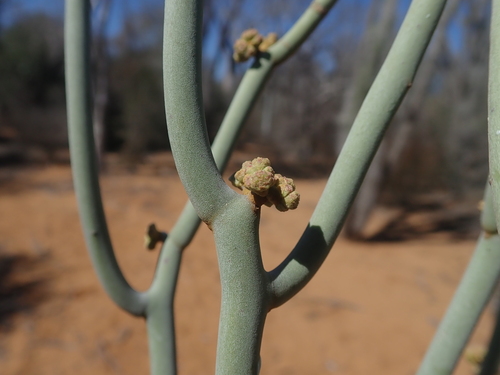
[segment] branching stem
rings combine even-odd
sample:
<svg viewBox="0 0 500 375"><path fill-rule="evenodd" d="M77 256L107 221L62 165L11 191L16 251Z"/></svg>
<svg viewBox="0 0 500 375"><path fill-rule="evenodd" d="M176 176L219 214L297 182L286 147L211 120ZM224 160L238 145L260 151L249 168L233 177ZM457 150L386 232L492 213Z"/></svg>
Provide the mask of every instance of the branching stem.
<svg viewBox="0 0 500 375"><path fill-rule="evenodd" d="M500 238L495 230L491 231L494 220L492 208L492 198L488 185L485 190L484 205L481 220L483 231L480 236L473 255L461 281L432 341L416 375L431 375L438 374L447 375L452 373L461 354L479 318L489 299L500 274Z"/></svg>
<svg viewBox="0 0 500 375"><path fill-rule="evenodd" d="M87 245L96 273L109 296L122 308L132 314L140 316L144 315L147 302L147 295L134 290L125 279L116 260L109 235L100 193L97 163L92 125L92 113L90 67L90 0L67 0L65 14L65 65L69 139L73 177L84 234Z"/></svg>
<svg viewBox="0 0 500 375"><path fill-rule="evenodd" d="M311 279L326 257L339 233L347 214L371 161L394 114L409 88L447 0L414 0L411 5L389 53L364 101L316 208L302 237L294 249L281 265L271 272L273 300L272 308L281 305L294 295Z"/></svg>

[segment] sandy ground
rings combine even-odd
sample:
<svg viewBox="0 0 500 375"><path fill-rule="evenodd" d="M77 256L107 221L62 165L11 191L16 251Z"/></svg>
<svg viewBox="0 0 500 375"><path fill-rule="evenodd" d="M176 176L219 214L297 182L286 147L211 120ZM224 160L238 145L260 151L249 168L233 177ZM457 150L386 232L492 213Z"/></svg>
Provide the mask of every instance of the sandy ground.
<svg viewBox="0 0 500 375"><path fill-rule="evenodd" d="M81 233L69 166L52 166L42 168L0 172L0 255L4 258L0 263L0 372L5 375L66 374L147 374L149 369L147 345L144 322L123 312L111 302L100 286L90 264ZM414 373L453 293L474 247L473 241L455 241L444 235L433 235L416 241L368 244L338 240L325 264L310 284L292 300L268 315L262 349L262 374L280 374L409 375ZM143 234L148 224L154 222L165 231L172 227L185 201L185 195L172 167L149 169L145 167L134 174L116 171L102 177L102 187L110 230L118 259L132 285L140 289L147 288L151 280L158 251L150 253L143 248ZM176 298L179 375L213 374L220 299L219 280L214 244L210 231L203 226L185 253ZM263 254L266 269L277 265L293 246L304 228L324 185L324 180L304 180L295 182L302 196L302 203L296 211L284 214L267 208L263 214L261 230ZM472 345L486 345L491 327L491 314L486 312L472 340ZM461 360L456 374L472 374L471 364Z"/></svg>

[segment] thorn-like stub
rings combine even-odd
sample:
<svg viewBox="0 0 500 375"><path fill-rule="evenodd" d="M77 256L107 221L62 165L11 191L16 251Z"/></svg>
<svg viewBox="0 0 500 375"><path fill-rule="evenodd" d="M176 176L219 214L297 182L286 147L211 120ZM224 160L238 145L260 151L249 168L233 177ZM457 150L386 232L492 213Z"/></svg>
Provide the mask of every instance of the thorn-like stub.
<svg viewBox="0 0 500 375"><path fill-rule="evenodd" d="M475 371L473 372L480 372L478 371L481 367L482 363L483 363L486 356L487 349L485 347L479 346L472 346L465 349L463 356L467 362L469 362L473 367L474 365Z"/></svg>
<svg viewBox="0 0 500 375"><path fill-rule="evenodd" d="M294 210L300 202L300 194L295 189L295 185L292 179L288 178L276 173L272 167L268 158L257 157L251 161L247 161L242 164L242 168L233 175L230 179L234 186L240 189L247 194L256 207L260 208L263 205L271 206L273 205L280 211Z"/></svg>
<svg viewBox="0 0 500 375"><path fill-rule="evenodd" d="M478 202L478 209L481 213L484 210L485 204L484 200L482 200Z"/></svg>
<svg viewBox="0 0 500 375"><path fill-rule="evenodd" d="M154 223L153 223L148 226L148 227L144 240L144 245L148 250L152 250L155 248L156 244L160 242L162 243L166 240L167 236L167 233L158 231Z"/></svg>

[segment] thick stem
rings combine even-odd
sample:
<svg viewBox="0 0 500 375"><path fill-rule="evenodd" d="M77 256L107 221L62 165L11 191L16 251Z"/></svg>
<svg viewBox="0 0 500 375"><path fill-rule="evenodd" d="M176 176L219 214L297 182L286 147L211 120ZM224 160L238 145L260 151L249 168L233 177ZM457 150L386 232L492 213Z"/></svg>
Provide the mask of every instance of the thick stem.
<svg viewBox="0 0 500 375"><path fill-rule="evenodd" d="M160 307L148 309L148 327L153 333L150 337L151 365L153 372L169 368L175 370L175 333L173 329L173 324L169 323L167 319L173 319L173 302L179 266L183 249L189 244L199 225L200 221L192 205L188 201L177 223L170 233L162 249L150 294L163 301L168 301L167 305L162 307L168 310L168 317L156 311ZM245 74L225 116L212 148L213 155L218 168L221 172L225 168L234 145L246 119L271 73L274 65L269 59L269 54L259 57ZM160 352L157 346L159 344L156 332L164 332L169 341L166 345L166 350ZM309 34L319 22L311 22L305 27L300 27L303 33ZM291 48L297 48L297 41L290 48L287 58L292 52ZM333 6L334 1L330 1ZM301 42L306 38L301 38Z"/></svg>
<svg viewBox="0 0 500 375"><path fill-rule="evenodd" d="M172 0L165 3L164 54L163 58L165 102L168 133L175 162L180 177L192 203L201 219L209 224L218 210L235 194L224 182L216 166L210 148L205 123L203 107L201 84L201 50L203 1L199 0Z"/></svg>
<svg viewBox="0 0 500 375"><path fill-rule="evenodd" d="M489 68L488 109L489 162L490 172L489 186L487 186L486 196L492 194L492 200L493 204L488 205L488 200L485 196L483 214L481 218L481 224L485 230L491 232L498 231L500 222L500 104L500 72L498 68L500 65L500 0L492 0L492 12L490 26L490 45ZM497 315L496 324L480 374L481 375L495 374L497 372L500 355L500 309L498 309Z"/></svg>
<svg viewBox="0 0 500 375"><path fill-rule="evenodd" d="M483 232L480 236L476 249L450 305L421 364L418 375L451 374L478 320L480 315L487 303L500 275L500 239L493 225L494 221L494 214L492 208L493 203L490 189L487 184L484 196L484 205L481 217Z"/></svg>
<svg viewBox="0 0 500 375"><path fill-rule="evenodd" d="M150 299L147 310L147 327L150 357L151 371L151 375L162 375L167 374L174 375L177 373L176 362L176 347L174 319L174 299L181 259L182 252L182 248L177 245L176 234L169 236L163 247L152 286L148 292ZM195 218L190 218L191 224L196 227L191 230L193 234L198 226L199 221L196 216ZM189 217L190 213L195 213L191 206L189 212L184 211L180 219ZM185 227L184 234L189 229L189 227ZM183 219L178 222L184 224Z"/></svg>
<svg viewBox="0 0 500 375"><path fill-rule="evenodd" d="M494 330L488 347L488 351L485 357L480 370L479 375L497 375L499 367L500 361L500 308L497 308L496 317L496 321Z"/></svg>
<svg viewBox="0 0 500 375"><path fill-rule="evenodd" d="M500 68L500 0L492 0L492 14L491 18L489 70L488 107L488 127L489 149L490 177L496 220L497 229L500 223Z"/></svg>
<svg viewBox="0 0 500 375"><path fill-rule="evenodd" d="M97 274L104 288L109 295L120 307L134 315L143 315L147 299L145 293L140 293L131 288L125 279L120 269L114 254L106 223L99 187L97 162L95 152L95 145L92 126L92 109L90 67L90 2L86 0L67 0L65 14L65 65L69 139L73 177L80 215L87 247Z"/></svg>
<svg viewBox="0 0 500 375"><path fill-rule="evenodd" d="M481 234L476 249L450 305L427 351L417 375L444 375L451 374L475 326L480 315L487 303L500 273L500 240L498 235L489 235Z"/></svg>
<svg viewBox="0 0 500 375"><path fill-rule="evenodd" d="M265 319L269 308L268 280L262 264L258 235L259 215L252 203L245 196L239 196L227 204L223 215L217 216L213 223L214 236L216 242L221 278L222 296L217 355L216 375L254 375L258 374L259 356L261 342Z"/></svg>
<svg viewBox="0 0 500 375"><path fill-rule="evenodd" d="M412 81L447 0L414 0L411 5L399 32L387 57L370 90L356 118L319 202L303 235L294 249L281 265L271 272L273 295L273 308L281 305L298 292L314 275L330 250L339 232L368 167L394 114L407 91L411 86Z"/></svg>

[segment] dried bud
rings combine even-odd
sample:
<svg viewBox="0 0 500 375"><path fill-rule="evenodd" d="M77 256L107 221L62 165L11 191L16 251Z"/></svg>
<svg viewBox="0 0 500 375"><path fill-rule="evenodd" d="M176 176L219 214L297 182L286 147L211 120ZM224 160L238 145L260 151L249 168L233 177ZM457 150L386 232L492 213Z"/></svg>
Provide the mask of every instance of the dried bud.
<svg viewBox="0 0 500 375"><path fill-rule="evenodd" d="M259 46L263 41L263 37L259 34L257 35L255 35L252 39L248 41L249 44L257 48L259 47Z"/></svg>
<svg viewBox="0 0 500 375"><path fill-rule="evenodd" d="M154 249L157 243L161 242L165 242L167 235L165 232L159 232L154 223L153 223L148 226L148 227L144 240L144 244L147 249L152 250Z"/></svg>
<svg viewBox="0 0 500 375"><path fill-rule="evenodd" d="M271 188L267 197L270 202L272 202L279 211L286 211L290 209L294 209L298 206L300 199L299 193L295 191L295 186L293 180L277 174L275 176L276 183L272 189Z"/></svg>
<svg viewBox="0 0 500 375"><path fill-rule="evenodd" d="M253 172L244 176L243 180L245 188L258 195L264 198L268 193L269 189L273 186L275 182L274 177L274 172L271 167L267 167L266 169Z"/></svg>
<svg viewBox="0 0 500 375"><path fill-rule="evenodd" d="M266 52L269 48L271 46L277 42L278 37L276 33L269 33L263 40L261 44L259 46L259 51L264 52Z"/></svg>
<svg viewBox="0 0 500 375"><path fill-rule="evenodd" d="M256 55L260 51L266 51L269 46L275 43L277 39L277 35L275 33L271 33L265 38L255 29L248 29L243 32L238 40L234 43L233 48L234 51L233 56L234 61L239 62L243 62L247 60Z"/></svg>
<svg viewBox="0 0 500 375"><path fill-rule="evenodd" d="M267 158L257 157L250 161L245 162L242 166L246 171L245 173L252 173L266 168L271 166L270 160Z"/></svg>
<svg viewBox="0 0 500 375"><path fill-rule="evenodd" d="M274 171L270 165L269 159L257 157L251 161L244 162L241 169L235 173L234 178L233 185L241 189L244 188L258 195L263 197L267 195L267 192L275 182L274 175L275 175Z"/></svg>
<svg viewBox="0 0 500 375"><path fill-rule="evenodd" d="M259 35L258 30L254 28L252 29L248 29L242 32L240 39L247 41L249 41L253 39L254 37Z"/></svg>
<svg viewBox="0 0 500 375"><path fill-rule="evenodd" d="M234 53L241 54L245 53L246 50L248 45L248 42L244 40L240 39L237 39L233 46Z"/></svg>
<svg viewBox="0 0 500 375"><path fill-rule="evenodd" d="M292 210L297 208L299 203L300 203L300 194L296 191L294 191L284 198L284 202L286 207L288 210Z"/></svg>
<svg viewBox="0 0 500 375"><path fill-rule="evenodd" d="M233 58L235 62L242 62L246 61L257 54L257 48L253 45L251 44L247 41L240 39L238 39L233 46L234 53L233 54Z"/></svg>
<svg viewBox="0 0 500 375"><path fill-rule="evenodd" d="M300 200L300 196L295 190L294 180L275 173L268 158L257 157L251 161L247 161L242 164L242 168L236 172L231 180L234 186L254 194L254 200L259 208L263 204L270 206L274 204L279 211L286 211L290 209L295 209L298 205Z"/></svg>

